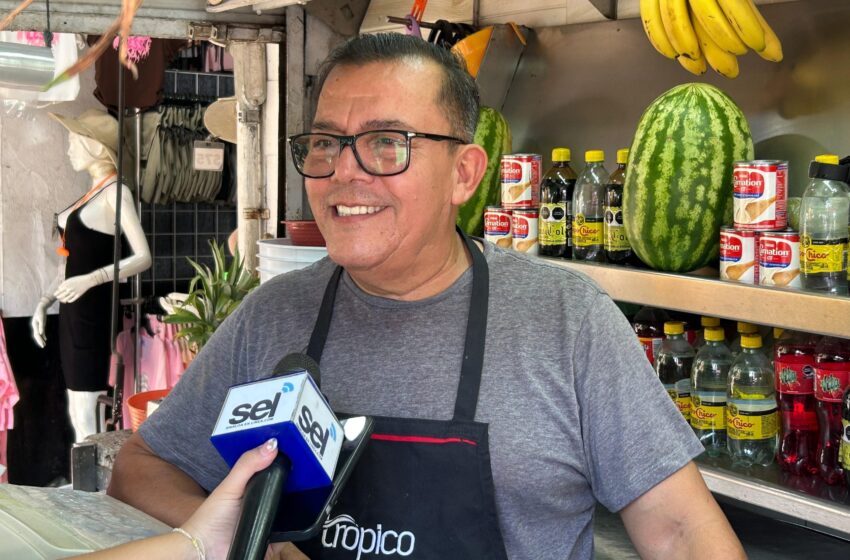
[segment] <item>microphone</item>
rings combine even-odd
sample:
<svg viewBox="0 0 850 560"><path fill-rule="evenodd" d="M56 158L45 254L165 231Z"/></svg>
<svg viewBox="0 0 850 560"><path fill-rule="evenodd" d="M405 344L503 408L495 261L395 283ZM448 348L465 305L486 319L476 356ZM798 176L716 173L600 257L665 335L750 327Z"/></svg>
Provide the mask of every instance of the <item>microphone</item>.
<svg viewBox="0 0 850 560"><path fill-rule="evenodd" d="M258 446L272 437L277 437L279 452L272 465L254 475L247 485L241 514L229 555L230 559L260 559L264 556L266 545L282 494L308 491L331 486L344 438L343 428L315 383L320 377L317 363L305 354L290 354L283 358L274 369L275 377L234 386L229 389L210 440L219 453L231 467L243 453Z"/></svg>

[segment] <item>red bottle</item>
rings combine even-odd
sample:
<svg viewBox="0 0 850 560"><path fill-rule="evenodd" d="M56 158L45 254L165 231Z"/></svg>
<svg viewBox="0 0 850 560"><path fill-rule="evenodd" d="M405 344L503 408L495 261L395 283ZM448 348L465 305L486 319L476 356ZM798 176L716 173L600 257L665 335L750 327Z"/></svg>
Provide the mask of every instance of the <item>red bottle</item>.
<svg viewBox="0 0 850 560"><path fill-rule="evenodd" d="M774 352L775 379L781 426L780 444L777 453L777 461L783 469L796 475L813 474L817 472L816 456L819 432L814 393L815 363L815 352L819 337L811 334L786 330L776 342Z"/></svg>
<svg viewBox="0 0 850 560"><path fill-rule="evenodd" d="M839 458L840 443L842 432L842 401L843 393L850 383L850 340L828 337L824 337L816 347L815 386L816 409L820 428L820 439L816 457L819 476L828 484L839 484L843 482L843 471Z"/></svg>
<svg viewBox="0 0 850 560"><path fill-rule="evenodd" d="M664 333L663 328L665 322L670 321L669 315L663 310L645 306L634 315L633 322L633 328L645 352L650 363L654 368L655 357L664 339Z"/></svg>

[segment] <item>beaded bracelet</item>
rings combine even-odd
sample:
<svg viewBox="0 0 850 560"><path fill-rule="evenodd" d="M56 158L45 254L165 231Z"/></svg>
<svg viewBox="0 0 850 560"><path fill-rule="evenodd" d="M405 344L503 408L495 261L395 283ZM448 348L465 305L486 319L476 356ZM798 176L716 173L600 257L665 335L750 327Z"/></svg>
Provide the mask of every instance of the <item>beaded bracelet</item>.
<svg viewBox="0 0 850 560"><path fill-rule="evenodd" d="M185 530L179 527L172 529L172 532L175 532L185 536L190 540L198 555L198 560L206 560L205 556L205 552L203 542L198 539L194 537Z"/></svg>

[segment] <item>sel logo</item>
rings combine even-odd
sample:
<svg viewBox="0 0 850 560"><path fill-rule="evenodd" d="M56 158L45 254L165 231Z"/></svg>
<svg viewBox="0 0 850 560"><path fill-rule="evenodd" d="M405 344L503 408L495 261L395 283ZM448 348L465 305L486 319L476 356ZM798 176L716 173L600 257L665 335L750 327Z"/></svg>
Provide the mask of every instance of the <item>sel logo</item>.
<svg viewBox="0 0 850 560"><path fill-rule="evenodd" d="M303 405L301 411L298 421L299 429L308 437L311 444L316 450L320 457L323 457L329 437L336 441L336 430L332 424L330 429L323 429L321 425L313 419L313 414L309 407Z"/></svg>
<svg viewBox="0 0 850 560"><path fill-rule="evenodd" d="M286 382L283 384L282 391L284 393L288 393L293 391L294 389L294 385L290 382Z"/></svg>

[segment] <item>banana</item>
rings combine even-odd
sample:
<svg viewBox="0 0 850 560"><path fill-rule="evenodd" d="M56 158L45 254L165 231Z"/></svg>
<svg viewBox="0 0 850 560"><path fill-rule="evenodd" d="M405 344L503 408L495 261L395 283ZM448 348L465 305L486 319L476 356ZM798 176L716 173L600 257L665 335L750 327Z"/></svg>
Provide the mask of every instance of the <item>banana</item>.
<svg viewBox="0 0 850 560"><path fill-rule="evenodd" d="M703 75L707 70L706 62L705 58L701 55L696 60L690 59L683 55L677 57L678 62L688 71L696 75Z"/></svg>
<svg viewBox="0 0 850 560"><path fill-rule="evenodd" d="M753 0L749 0L752 8L764 32L766 48L757 52L762 58L770 61L779 62L783 60L783 56L782 47L778 37L769 25L753 2Z"/></svg>
<svg viewBox="0 0 850 560"><path fill-rule="evenodd" d="M693 60L700 58L699 44L690 19L687 0L660 0L659 5L663 24L667 35L674 48L680 56L684 56Z"/></svg>
<svg viewBox="0 0 850 560"><path fill-rule="evenodd" d="M766 48L765 34L756 15L757 11L749 0L718 0L719 5L740 38L747 46L758 52L762 51Z"/></svg>
<svg viewBox="0 0 850 560"><path fill-rule="evenodd" d="M738 76L739 72L739 66L736 56L724 50L715 42L699 20L694 13L693 22L694 28L700 43L701 48L709 65L720 74L728 78L734 78Z"/></svg>
<svg viewBox="0 0 850 560"><path fill-rule="evenodd" d="M746 53L747 47L741 40L735 30L729 22L717 1L718 0L689 0L692 12L715 43L724 50L735 55L742 55Z"/></svg>
<svg viewBox="0 0 850 560"><path fill-rule="evenodd" d="M661 14L659 4L659 0L640 0L640 14L644 29L650 42L657 51L664 56L671 59L675 59L677 54L666 34L661 18Z"/></svg>

